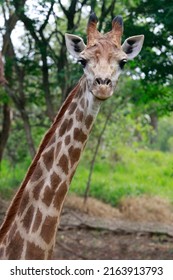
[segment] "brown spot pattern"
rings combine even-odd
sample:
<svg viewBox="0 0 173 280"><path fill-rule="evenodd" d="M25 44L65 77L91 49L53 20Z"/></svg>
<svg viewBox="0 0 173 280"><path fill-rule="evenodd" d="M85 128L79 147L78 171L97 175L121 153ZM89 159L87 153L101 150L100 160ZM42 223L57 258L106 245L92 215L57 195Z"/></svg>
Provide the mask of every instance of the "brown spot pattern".
<svg viewBox="0 0 173 280"><path fill-rule="evenodd" d="M42 189L44 184L44 180L41 180L34 188L33 192L33 196L35 200L38 200L40 195L40 193Z"/></svg>
<svg viewBox="0 0 173 280"><path fill-rule="evenodd" d="M26 191L25 191L22 197L20 206L19 207L19 215L22 215L24 210L25 210L29 202L29 193Z"/></svg>
<svg viewBox="0 0 173 280"><path fill-rule="evenodd" d="M80 122L82 121L83 117L83 112L79 109L77 109L76 114L76 120Z"/></svg>
<svg viewBox="0 0 173 280"><path fill-rule="evenodd" d="M10 243L8 247L7 248L6 253L9 260L13 260L20 259L22 253L24 241L21 237L18 231L13 237L13 238Z"/></svg>
<svg viewBox="0 0 173 280"><path fill-rule="evenodd" d="M67 131L71 130L71 129L73 125L73 119L72 118L70 119L69 120L67 128Z"/></svg>
<svg viewBox="0 0 173 280"><path fill-rule="evenodd" d="M42 175L42 170L40 166L40 163L38 162L33 173L31 177L31 182L34 182L38 180Z"/></svg>
<svg viewBox="0 0 173 280"><path fill-rule="evenodd" d="M57 158L61 149L62 143L62 141L61 141L57 143L57 146L55 152L55 160Z"/></svg>
<svg viewBox="0 0 173 280"><path fill-rule="evenodd" d="M54 172L51 176L51 183L52 191L55 191L60 183L61 182L61 178L58 176L60 175L58 175Z"/></svg>
<svg viewBox="0 0 173 280"><path fill-rule="evenodd" d="M69 154L71 166L72 166L78 161L79 161L80 156L81 152L82 151L78 148L74 148L72 145L69 149Z"/></svg>
<svg viewBox="0 0 173 280"><path fill-rule="evenodd" d="M56 141L55 133L51 138L48 144L48 146L50 146L55 143L55 139Z"/></svg>
<svg viewBox="0 0 173 280"><path fill-rule="evenodd" d="M9 232L8 239L8 241L12 240L13 236L14 236L17 230L17 225L15 221L11 228Z"/></svg>
<svg viewBox="0 0 173 280"><path fill-rule="evenodd" d="M48 260L51 260L52 259L53 247L49 250L48 255Z"/></svg>
<svg viewBox="0 0 173 280"><path fill-rule="evenodd" d="M93 119L92 115L88 115L85 121L85 124L88 130L90 128L93 121Z"/></svg>
<svg viewBox="0 0 173 280"><path fill-rule="evenodd" d="M55 233L57 222L57 217L55 217L47 216L43 224L41 232L41 236L46 243L49 244L53 237Z"/></svg>
<svg viewBox="0 0 173 280"><path fill-rule="evenodd" d="M44 196L42 202L43 200L43 204L44 202L47 206L51 206L50 205L52 201L52 199L54 195L54 190L48 186L47 185L44 192Z"/></svg>
<svg viewBox="0 0 173 280"><path fill-rule="evenodd" d="M85 99L83 97L80 102L81 107L84 108L85 104Z"/></svg>
<svg viewBox="0 0 173 280"><path fill-rule="evenodd" d="M23 219L23 225L26 230L29 231L29 229L31 225L33 217L34 211L34 207L31 205L27 211Z"/></svg>
<svg viewBox="0 0 173 280"><path fill-rule="evenodd" d="M66 182L63 182L59 187L57 191L56 192L54 200L54 205L58 211L59 210L60 210L61 207L65 197L66 193L67 193L68 189Z"/></svg>
<svg viewBox="0 0 173 280"><path fill-rule="evenodd" d="M44 259L44 250L43 250L38 246L34 245L36 244L29 242L28 241L27 246L25 258L27 260L40 260Z"/></svg>
<svg viewBox="0 0 173 280"><path fill-rule="evenodd" d="M73 102L72 102L69 109L69 115L73 114L75 110L77 107L77 103Z"/></svg>
<svg viewBox="0 0 173 280"><path fill-rule="evenodd" d="M71 139L70 135L67 135L65 139L65 145L68 145L69 144Z"/></svg>
<svg viewBox="0 0 173 280"><path fill-rule="evenodd" d="M68 123L68 119L65 119L63 123L61 125L59 131L59 135L60 137L63 136L67 128Z"/></svg>
<svg viewBox="0 0 173 280"><path fill-rule="evenodd" d="M38 229L41 223L42 219L42 214L38 208L36 215L32 230L34 232L36 232Z"/></svg>
<svg viewBox="0 0 173 280"><path fill-rule="evenodd" d="M54 158L54 148L51 149L51 150L47 152L42 155L43 156L43 160L46 167L49 172L52 167Z"/></svg>
<svg viewBox="0 0 173 280"><path fill-rule="evenodd" d="M74 140L84 143L86 141L87 137L87 135L81 130L83 129L75 128L74 131Z"/></svg>
<svg viewBox="0 0 173 280"><path fill-rule="evenodd" d="M2 260L4 253L4 247L2 248L1 246L0 251L0 257Z"/></svg>
<svg viewBox="0 0 173 280"><path fill-rule="evenodd" d="M68 163L68 159L66 155L64 155L66 154L62 155L59 161L59 164L58 164L67 175L69 170Z"/></svg>

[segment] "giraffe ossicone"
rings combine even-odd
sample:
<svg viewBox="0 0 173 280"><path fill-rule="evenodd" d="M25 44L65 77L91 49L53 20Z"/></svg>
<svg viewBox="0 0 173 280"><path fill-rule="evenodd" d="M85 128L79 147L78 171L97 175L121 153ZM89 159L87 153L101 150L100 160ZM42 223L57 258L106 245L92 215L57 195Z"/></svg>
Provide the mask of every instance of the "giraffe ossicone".
<svg viewBox="0 0 173 280"><path fill-rule="evenodd" d="M89 19L87 29L87 44L78 36L69 34L65 34L66 45L68 50L83 66L84 74L76 86L69 95L60 109L52 125L44 137L37 152L19 189L12 201L0 230L0 259L51 259L56 240L56 235L62 208L69 186L78 164L96 116L103 101L112 96L114 91L120 74L124 65L128 59L133 59L140 51L143 44L144 36L140 35L127 38L121 47L121 39L123 32L123 22L120 16L113 19L112 24L112 30L106 34L102 34L96 29L97 22L97 18L93 12Z"/></svg>

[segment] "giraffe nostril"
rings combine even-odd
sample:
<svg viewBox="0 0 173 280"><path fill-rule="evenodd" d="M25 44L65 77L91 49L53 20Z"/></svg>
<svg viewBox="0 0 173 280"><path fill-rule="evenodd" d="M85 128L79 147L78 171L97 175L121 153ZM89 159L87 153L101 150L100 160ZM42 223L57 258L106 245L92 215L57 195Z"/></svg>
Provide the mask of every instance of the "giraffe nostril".
<svg viewBox="0 0 173 280"><path fill-rule="evenodd" d="M111 80L107 78L106 80L105 78L105 84L107 85L111 85Z"/></svg>
<svg viewBox="0 0 173 280"><path fill-rule="evenodd" d="M96 78L95 81L96 85L105 85L110 86L112 83L110 79L108 78L104 79L100 78Z"/></svg>
<svg viewBox="0 0 173 280"><path fill-rule="evenodd" d="M102 79L100 78L96 78L95 80L96 84L100 85L101 83L102 85Z"/></svg>

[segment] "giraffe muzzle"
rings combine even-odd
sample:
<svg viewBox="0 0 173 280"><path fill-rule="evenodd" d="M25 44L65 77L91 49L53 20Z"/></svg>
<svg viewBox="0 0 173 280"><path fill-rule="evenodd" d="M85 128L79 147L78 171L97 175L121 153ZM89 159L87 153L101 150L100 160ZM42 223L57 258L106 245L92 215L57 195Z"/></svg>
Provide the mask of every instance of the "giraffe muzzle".
<svg viewBox="0 0 173 280"><path fill-rule="evenodd" d="M107 78L104 79L100 78L96 78L94 81L93 86L91 91L95 97L97 97L99 99L104 100L110 97L111 95L112 97L113 92L113 88L111 79Z"/></svg>

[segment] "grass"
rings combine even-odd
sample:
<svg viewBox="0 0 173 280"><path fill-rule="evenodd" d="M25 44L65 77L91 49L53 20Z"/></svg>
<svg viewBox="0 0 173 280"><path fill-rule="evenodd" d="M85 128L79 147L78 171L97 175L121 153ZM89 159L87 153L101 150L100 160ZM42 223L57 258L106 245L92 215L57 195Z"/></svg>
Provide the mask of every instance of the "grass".
<svg viewBox="0 0 173 280"><path fill-rule="evenodd" d="M14 191L14 189L18 188L23 180L26 172L29 165L29 159L27 159L23 162L25 163L19 163L14 166L10 165L9 161L3 160L0 166L0 195L5 198L10 198Z"/></svg>
<svg viewBox="0 0 173 280"><path fill-rule="evenodd" d="M154 195L167 198L173 203L173 159L172 154L164 153L159 151L143 150L135 150L123 147L118 149L118 154L120 155L120 159L117 163L111 160L105 159L96 163L93 174L90 194L95 197L99 198L114 205L118 204L121 198L125 196L136 196L142 194ZM80 194L83 194L87 180L88 172L85 166L81 164L78 169L72 183L71 190Z"/></svg>
<svg viewBox="0 0 173 280"><path fill-rule="evenodd" d="M95 165L91 184L90 195L96 198L98 198L113 205L117 205L121 198L125 196L137 196L141 194L145 194L163 197L163 198L167 198L173 203L173 157L171 153L165 153L158 151L134 149L127 147L119 147L115 152L118 156L118 160L115 160L113 151L110 157L98 159ZM22 181L28 165L28 160L25 163L19 164L12 168L7 161L3 161L0 172L0 194L4 196L9 196L14 188L18 187ZM88 161L84 155L71 184L70 191L82 196L84 193L89 171L89 165L86 164Z"/></svg>

